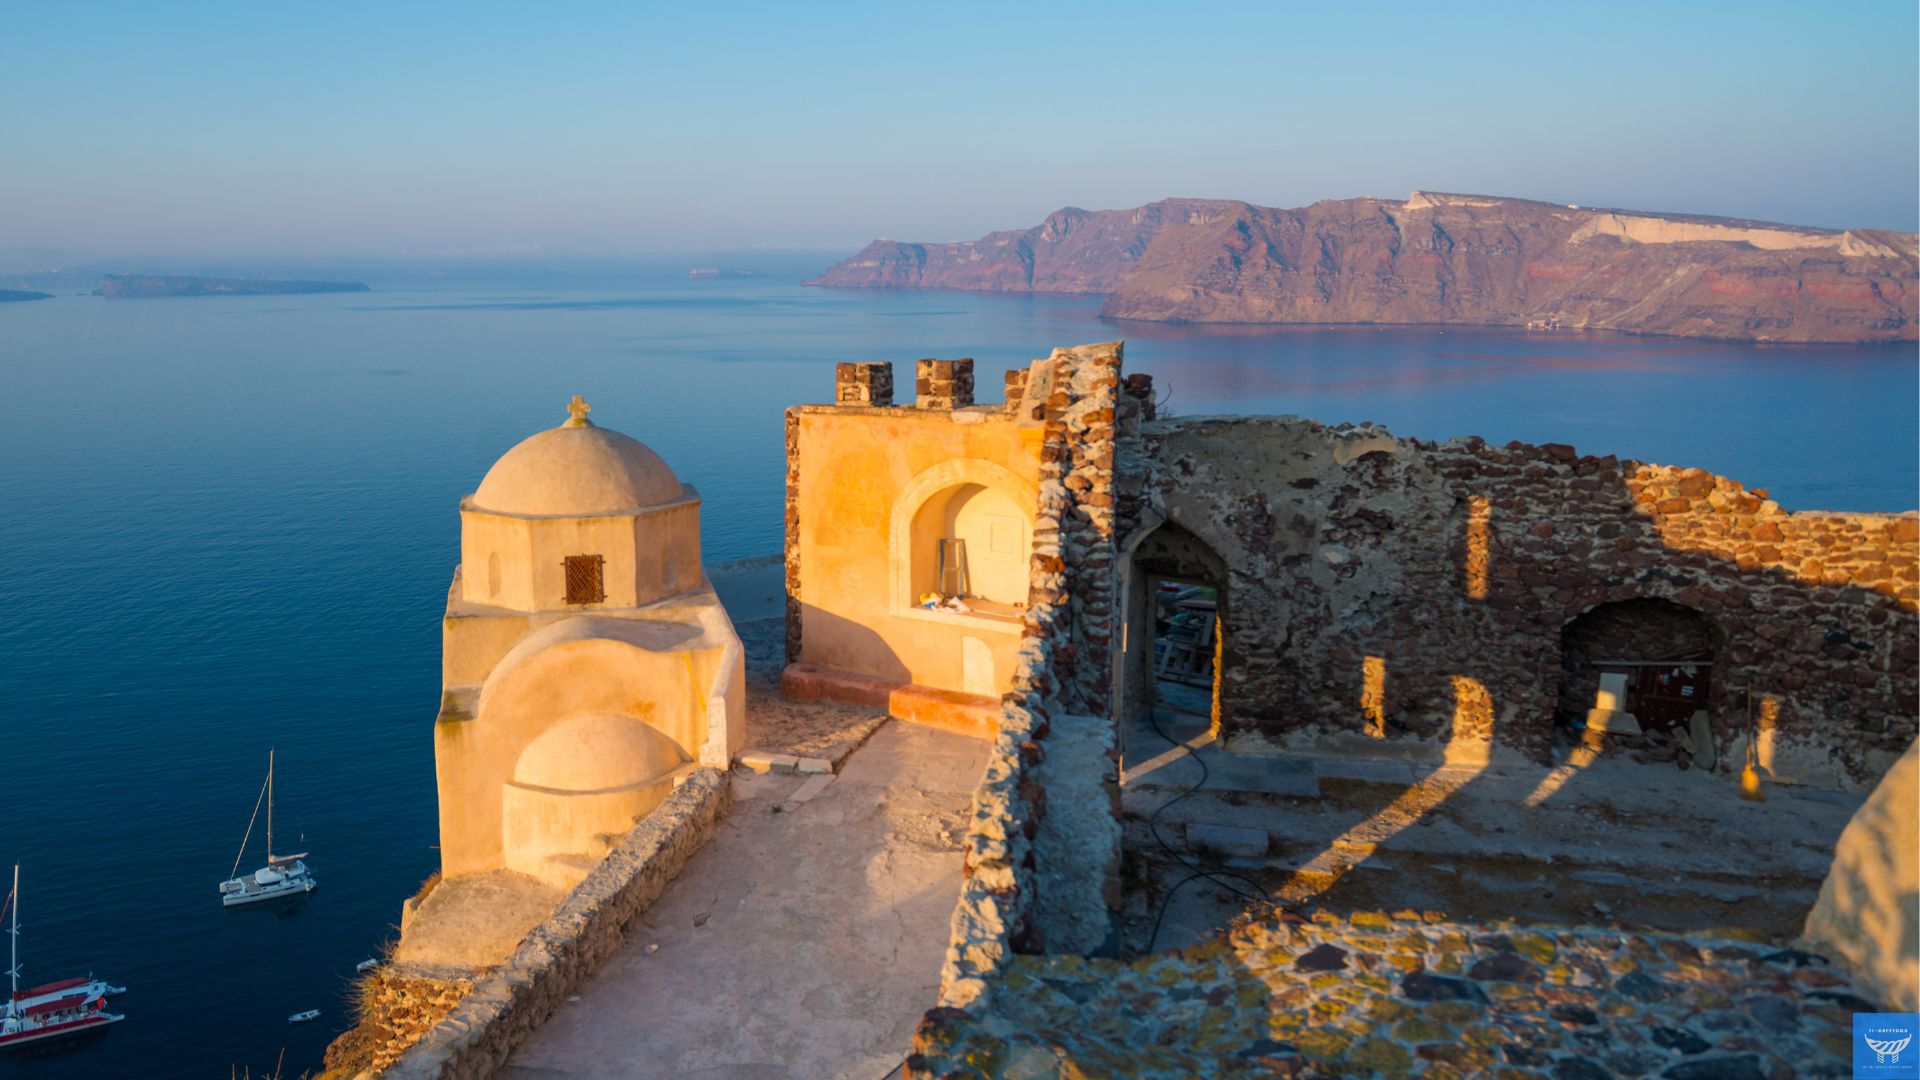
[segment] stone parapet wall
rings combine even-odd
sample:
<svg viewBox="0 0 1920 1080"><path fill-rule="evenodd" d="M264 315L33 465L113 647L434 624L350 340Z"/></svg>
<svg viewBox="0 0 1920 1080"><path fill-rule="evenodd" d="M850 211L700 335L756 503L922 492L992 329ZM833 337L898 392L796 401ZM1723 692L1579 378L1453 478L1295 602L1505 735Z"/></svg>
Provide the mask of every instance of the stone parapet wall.
<svg viewBox="0 0 1920 1080"><path fill-rule="evenodd" d="M452 1011L472 989L473 979L443 978L414 974L385 965L362 976L356 984L358 1018L354 1027L334 1041L326 1051L321 1080L337 1080L385 1071Z"/></svg>
<svg viewBox="0 0 1920 1080"><path fill-rule="evenodd" d="M496 1076L520 1042L549 1017L621 943L628 926L651 905L709 835L731 800L727 774L717 768L696 769L670 797L637 825L543 923L530 932L507 962L479 979L445 1017L379 1075L398 1080L463 1080Z"/></svg>
<svg viewBox="0 0 1920 1080"><path fill-rule="evenodd" d="M1441 444L1398 439L1380 428L1277 418L1187 418L1143 425L1139 450L1123 455L1142 489L1142 512L1176 521L1210 547L1228 568L1232 604L1223 616L1222 733L1245 746L1323 736L1493 742L1537 758L1547 757L1562 692L1562 634L1573 620L1616 601L1659 600L1685 606L1710 621L1720 642L1706 698L1721 762L1735 769L1750 744L1775 773L1812 782L1871 783L1913 739L1920 707L1915 602L1920 595L1920 522L1913 514L1787 513L1759 492L1708 472L1583 455L1566 445L1494 447L1474 437Z"/></svg>
<svg viewBox="0 0 1920 1080"><path fill-rule="evenodd" d="M1023 632L1011 691L1004 696L998 735L975 797L966 839L965 882L954 914L939 1000L954 1007L975 1001L1011 955L1048 951L1049 922L1058 922L1065 944L1090 949L1086 905L1106 906L1101 882L1084 878L1102 875L1103 844L1117 866L1119 833L1112 813L1119 793L1111 759L1112 733L1106 707L1106 648L1112 592L1113 422L1121 352L1117 343L1053 352ZM1049 806L1050 785L1043 770L1055 725L1071 725L1075 766L1083 769L1091 745L1106 788L1096 806ZM1074 880L1056 882L1059 898L1048 900L1051 854Z"/></svg>

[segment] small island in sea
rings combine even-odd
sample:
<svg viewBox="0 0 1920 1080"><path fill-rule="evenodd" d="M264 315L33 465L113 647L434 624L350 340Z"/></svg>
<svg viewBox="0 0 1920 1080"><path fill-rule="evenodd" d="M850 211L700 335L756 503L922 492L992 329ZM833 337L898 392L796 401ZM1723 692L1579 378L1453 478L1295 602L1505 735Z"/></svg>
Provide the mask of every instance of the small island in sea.
<svg viewBox="0 0 1920 1080"><path fill-rule="evenodd" d="M107 274L92 295L114 298L138 298L225 295L272 295L371 291L364 283L205 277L166 275L127 275Z"/></svg>
<svg viewBox="0 0 1920 1080"><path fill-rule="evenodd" d="M52 294L36 291L26 290L0 289L0 303L37 300L52 298Z"/></svg>
<svg viewBox="0 0 1920 1080"><path fill-rule="evenodd" d="M765 272L748 268L728 267L699 267L689 270L689 279L734 279L763 278L769 275Z"/></svg>

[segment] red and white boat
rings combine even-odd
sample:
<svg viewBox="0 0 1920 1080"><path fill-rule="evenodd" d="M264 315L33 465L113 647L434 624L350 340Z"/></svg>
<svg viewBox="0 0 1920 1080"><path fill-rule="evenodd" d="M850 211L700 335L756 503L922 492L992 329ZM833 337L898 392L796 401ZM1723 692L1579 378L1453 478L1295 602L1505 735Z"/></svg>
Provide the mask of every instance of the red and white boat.
<svg viewBox="0 0 1920 1080"><path fill-rule="evenodd" d="M107 1012L108 996L126 992L92 977L66 979L21 990L19 985L18 941L19 933L19 865L15 865L13 887L5 903L12 920L8 931L11 938L8 999L0 1008L0 1050L100 1029L124 1019L123 1015Z"/></svg>

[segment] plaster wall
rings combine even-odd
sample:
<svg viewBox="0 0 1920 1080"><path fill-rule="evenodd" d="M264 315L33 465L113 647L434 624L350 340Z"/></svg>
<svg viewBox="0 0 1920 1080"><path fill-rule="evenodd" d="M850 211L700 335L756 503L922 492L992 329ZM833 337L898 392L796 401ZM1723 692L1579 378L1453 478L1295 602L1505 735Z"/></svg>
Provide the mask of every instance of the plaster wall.
<svg viewBox="0 0 1920 1080"><path fill-rule="evenodd" d="M1879 996L1882 1005L1898 1011L1920 1010L1920 747L1910 746L1861 807L1838 839L1832 868L1808 917L1804 934L1817 948L1843 957Z"/></svg>
<svg viewBox="0 0 1920 1080"><path fill-rule="evenodd" d="M538 517L498 514L462 505L462 599L467 602L528 612L633 607L691 588L701 580L699 494L689 485L679 501L630 513L575 517ZM606 599L599 604L567 605L564 560L576 555L601 555Z"/></svg>
<svg viewBox="0 0 1920 1080"><path fill-rule="evenodd" d="M660 800L669 772L687 762L725 767L744 739L744 656L729 620L709 589L662 604L614 613L536 618L537 626L497 661L481 686L450 686L435 733L443 873L450 877L508 865L545 878L536 868L566 853L598 855L593 837L621 833ZM484 615L450 619L449 653L454 651L453 633L495 645L529 618L509 614L507 631L486 634ZM582 719L620 718L657 733L660 743L608 744L602 730ZM577 881L585 866L552 864L557 872ZM509 803L525 816L508 824Z"/></svg>
<svg viewBox="0 0 1920 1080"><path fill-rule="evenodd" d="M933 530L923 528L916 543L914 521L923 508L944 522L946 503L972 487L984 488L996 517L1019 513L1021 562L1032 532L1042 431L989 407L947 410L852 406L804 406L789 412L790 604L797 599L797 661L813 666L958 692L998 694L1010 687L1021 627L1019 618L914 609L916 586L931 579ZM999 581L988 558L980 584Z"/></svg>

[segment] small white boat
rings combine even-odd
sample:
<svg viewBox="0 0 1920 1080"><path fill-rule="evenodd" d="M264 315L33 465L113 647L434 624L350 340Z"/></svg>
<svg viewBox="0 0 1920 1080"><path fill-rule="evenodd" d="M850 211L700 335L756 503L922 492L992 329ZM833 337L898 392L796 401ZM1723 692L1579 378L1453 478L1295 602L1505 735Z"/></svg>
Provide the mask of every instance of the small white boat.
<svg viewBox="0 0 1920 1080"><path fill-rule="evenodd" d="M224 907L247 904L311 892L317 884L304 861L305 852L277 857L272 852L273 782L274 761L270 750L269 770L229 879L220 884L219 890ZM268 812L267 833L267 865L245 876L238 875L238 870L263 800Z"/></svg>
<svg viewBox="0 0 1920 1080"><path fill-rule="evenodd" d="M290 1024L304 1023L318 1019L321 1014L319 1010L313 1009L293 1014L287 1019Z"/></svg>
<svg viewBox="0 0 1920 1080"><path fill-rule="evenodd" d="M356 973L363 974L367 973L381 966L382 961L375 958L370 958L362 961L356 965L355 969Z"/></svg>
<svg viewBox="0 0 1920 1080"><path fill-rule="evenodd" d="M6 1002L0 1005L0 1050L102 1028L125 1019L123 1015L107 1012L107 995L125 993L125 989L91 977L71 978L20 990L17 951L19 932L19 865L15 865L12 891L8 895L5 908L11 912L10 989Z"/></svg>

